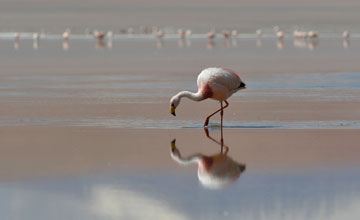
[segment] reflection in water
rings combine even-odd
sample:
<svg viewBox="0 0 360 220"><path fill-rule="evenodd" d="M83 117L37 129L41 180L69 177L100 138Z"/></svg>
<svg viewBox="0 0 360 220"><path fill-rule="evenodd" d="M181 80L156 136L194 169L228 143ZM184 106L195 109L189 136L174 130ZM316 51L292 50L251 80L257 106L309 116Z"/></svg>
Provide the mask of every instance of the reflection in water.
<svg viewBox="0 0 360 220"><path fill-rule="evenodd" d="M39 40L38 39L34 39L33 42L33 48L34 50L38 50L39 48Z"/></svg>
<svg viewBox="0 0 360 220"><path fill-rule="evenodd" d="M319 44L319 43L318 39L312 39L308 40L304 39L295 39L293 43L294 47L299 48L308 48L310 50L314 50Z"/></svg>
<svg viewBox="0 0 360 220"><path fill-rule="evenodd" d="M180 39L178 42L178 48L191 47L191 41L188 39Z"/></svg>
<svg viewBox="0 0 360 220"><path fill-rule="evenodd" d="M227 38L225 39L224 40L224 47L229 48L230 46L230 42L228 38Z"/></svg>
<svg viewBox="0 0 360 220"><path fill-rule="evenodd" d="M237 47L238 45L237 39L236 38L232 38L231 43L232 41L232 47Z"/></svg>
<svg viewBox="0 0 360 220"><path fill-rule="evenodd" d="M62 44L62 48L64 51L68 51L70 47L69 41L68 40L64 40Z"/></svg>
<svg viewBox="0 0 360 220"><path fill-rule="evenodd" d="M257 39L256 42L256 47L262 47L263 45L262 40L261 39Z"/></svg>
<svg viewBox="0 0 360 220"><path fill-rule="evenodd" d="M164 43L162 39L158 39L156 43L156 47L159 49L163 48L164 47Z"/></svg>
<svg viewBox="0 0 360 220"><path fill-rule="evenodd" d="M343 44L343 48L345 48L345 49L349 47L350 45L350 41L348 39L344 39Z"/></svg>
<svg viewBox="0 0 360 220"><path fill-rule="evenodd" d="M284 44L283 39L278 39L276 44L277 48L277 49L282 50L284 48Z"/></svg>
<svg viewBox="0 0 360 220"><path fill-rule="evenodd" d="M105 43L101 40L97 41L95 45L95 49L103 49L105 47Z"/></svg>
<svg viewBox="0 0 360 220"><path fill-rule="evenodd" d="M112 38L109 38L108 42L107 40L107 47L108 49L112 49L113 47L113 42Z"/></svg>
<svg viewBox="0 0 360 220"><path fill-rule="evenodd" d="M212 50L214 47L215 46L215 42L211 40L207 42L206 47L208 50Z"/></svg>
<svg viewBox="0 0 360 220"><path fill-rule="evenodd" d="M187 165L193 163L198 163L198 177L201 184L207 188L213 189L217 189L222 188L229 185L235 181L239 178L241 173L244 172L246 167L245 164L239 163L235 161L227 155L229 148L228 146L224 145L222 127L221 130L221 140L219 141L216 140L209 135L207 128L204 128L205 133L208 138L221 146L220 153L210 156L197 153L187 157L182 157L179 149L175 145L175 139L172 141L170 146L171 150L171 157L177 162L182 165Z"/></svg>
<svg viewBox="0 0 360 220"><path fill-rule="evenodd" d="M13 46L15 50L18 50L20 48L20 44L18 39L17 38L14 42Z"/></svg>

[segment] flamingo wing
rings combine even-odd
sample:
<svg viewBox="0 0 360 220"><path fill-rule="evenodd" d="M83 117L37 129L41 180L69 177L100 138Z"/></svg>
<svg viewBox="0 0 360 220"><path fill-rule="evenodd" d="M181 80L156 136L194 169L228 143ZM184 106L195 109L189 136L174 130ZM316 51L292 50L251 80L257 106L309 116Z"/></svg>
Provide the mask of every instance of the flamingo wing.
<svg viewBox="0 0 360 220"><path fill-rule="evenodd" d="M207 68L200 73L197 81L199 90L205 90L210 87L212 95L210 98L221 101L225 100L231 96L231 95L237 91L243 86L245 85L241 80L239 76L233 71L228 69L222 68Z"/></svg>

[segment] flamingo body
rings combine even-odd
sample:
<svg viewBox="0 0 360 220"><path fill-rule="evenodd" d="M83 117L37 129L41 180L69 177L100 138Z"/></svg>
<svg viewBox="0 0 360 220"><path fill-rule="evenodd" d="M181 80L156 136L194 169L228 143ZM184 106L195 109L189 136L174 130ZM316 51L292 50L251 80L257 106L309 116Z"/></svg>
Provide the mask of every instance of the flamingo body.
<svg viewBox="0 0 360 220"><path fill-rule="evenodd" d="M70 33L71 33L70 29L66 29L62 36L64 40L68 40L70 37Z"/></svg>
<svg viewBox="0 0 360 220"><path fill-rule="evenodd" d="M279 39L283 39L284 37L284 32L282 31L278 31L276 34L277 38Z"/></svg>
<svg viewBox="0 0 360 220"><path fill-rule="evenodd" d="M208 40L209 39L211 40L215 38L216 34L215 32L211 31L207 33Z"/></svg>
<svg viewBox="0 0 360 220"><path fill-rule="evenodd" d="M94 37L100 41L103 40L104 36L105 38L105 33L101 31L94 30L92 33Z"/></svg>
<svg viewBox="0 0 360 220"><path fill-rule="evenodd" d="M234 71L224 68L207 68L202 71L199 75L197 81L198 89L202 94L204 99L210 98L219 101L223 101L229 98L233 94L239 90L241 86L240 85L242 82L239 77Z"/></svg>
<svg viewBox="0 0 360 220"><path fill-rule="evenodd" d="M201 101L208 98L219 101L221 104L221 109L208 116L205 121L204 126L207 126L210 117L221 110L221 120L222 116L223 109L227 107L228 105L227 99L233 95L233 94L241 89L245 89L246 87L245 83L241 81L240 77L233 71L229 69L224 68L212 67L203 70L198 76L197 81L198 91L197 93L193 93L186 91L180 92L171 98L170 103L170 113L175 116L175 109L179 104L182 97L186 97L194 101ZM222 102L226 103L225 107L222 106Z"/></svg>

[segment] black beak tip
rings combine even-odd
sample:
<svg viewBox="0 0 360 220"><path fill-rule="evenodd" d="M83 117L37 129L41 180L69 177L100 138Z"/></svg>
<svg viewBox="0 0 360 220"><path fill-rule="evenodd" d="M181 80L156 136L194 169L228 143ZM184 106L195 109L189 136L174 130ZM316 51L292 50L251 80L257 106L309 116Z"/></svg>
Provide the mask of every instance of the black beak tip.
<svg viewBox="0 0 360 220"><path fill-rule="evenodd" d="M175 112L170 113L174 116L176 116Z"/></svg>

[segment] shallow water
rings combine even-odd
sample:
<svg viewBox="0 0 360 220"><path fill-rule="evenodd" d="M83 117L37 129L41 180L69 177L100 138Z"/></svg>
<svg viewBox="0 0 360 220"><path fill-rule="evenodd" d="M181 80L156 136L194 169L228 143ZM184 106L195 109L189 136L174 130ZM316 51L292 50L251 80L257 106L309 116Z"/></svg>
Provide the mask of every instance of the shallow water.
<svg viewBox="0 0 360 220"><path fill-rule="evenodd" d="M217 219L221 218L234 219L244 218L251 219L355 219L359 217L360 183L360 176L352 174L332 174L316 173L309 175L256 175L249 173L244 174L238 182L229 188L218 191L201 188L192 174L156 173L150 173L134 175L113 173L112 175L65 178L60 180L28 181L12 184L1 184L1 212L3 217L7 218L26 219L31 216L35 219L77 219L81 218L92 219L116 219L121 218L128 219L132 218L139 219L147 218L156 219Z"/></svg>
<svg viewBox="0 0 360 220"><path fill-rule="evenodd" d="M169 39L158 41L154 39L115 39L110 46L90 39L72 40L64 47L63 42L55 39L40 40L36 46L32 40L21 40L16 48L12 40L0 40L0 148L0 210L4 219L191 219L359 219L360 193L359 153L360 104L359 39L351 39L345 47L341 38L321 39L316 43L285 40L281 46L273 39L249 39L231 41L216 40L212 43L202 39L193 39L190 43ZM201 69L210 66L226 66L237 71L247 85L247 89L239 92L229 99L230 105L225 112L224 141L229 150L226 155L236 162L246 165L246 169L231 184L219 189L210 189L202 184L197 174L197 165L182 166L172 159L169 144L176 137L176 148L186 157L198 153L202 155L215 155L222 151L220 146L207 138L202 129L204 116L220 107L212 100L196 103L184 100L178 108L176 119L168 113L169 98L180 90L196 90L196 76ZM220 143L219 117L214 117L210 122L210 136Z"/></svg>
<svg viewBox="0 0 360 220"><path fill-rule="evenodd" d="M359 215L360 184L359 162L356 155L359 150L356 144L341 141L349 137L348 132L334 133L330 136L325 132L314 131L307 133L280 131L274 133L258 130L254 132L224 129L225 144L230 148L226 155L239 163L245 164L246 168L235 181L221 188L213 189L201 183L197 175L197 164L181 166L170 157L169 143L174 136L178 139L176 145L184 157L199 152L205 155L217 154L220 150L220 146L210 140L199 130L180 129L173 131L152 130L148 132L144 130L74 129L68 133L64 130L54 130L58 137L57 144L53 140L54 133L47 133L54 128L45 127L38 132L30 127L18 129L18 132L28 134L26 148L15 144L20 141L6 137L4 142L13 145L11 151L3 145L3 151L8 152L7 159L3 158L1 164L10 167L6 160L20 159L9 174L2 165L1 172L0 194L1 214L4 218L29 219L76 219L80 218L95 219L141 219L146 218L157 219L216 219L220 218L237 219L241 218L252 219L357 219ZM219 130L210 130L210 136L219 141ZM285 141L286 137L300 145ZM327 145L327 140L331 143L338 143L334 146ZM48 138L39 139L45 132Z"/></svg>

